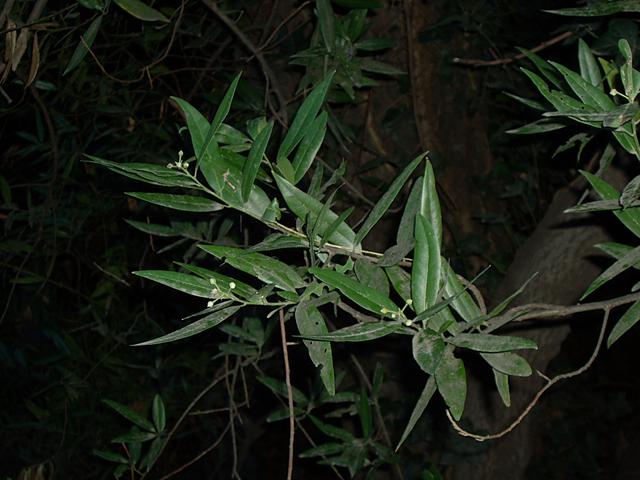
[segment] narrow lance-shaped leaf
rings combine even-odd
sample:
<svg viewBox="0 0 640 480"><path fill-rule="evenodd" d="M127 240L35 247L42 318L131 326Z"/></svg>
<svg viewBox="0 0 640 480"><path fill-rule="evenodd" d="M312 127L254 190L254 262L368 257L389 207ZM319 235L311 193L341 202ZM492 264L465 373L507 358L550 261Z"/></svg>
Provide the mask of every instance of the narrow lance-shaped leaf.
<svg viewBox="0 0 640 480"><path fill-rule="evenodd" d="M640 301L637 301L628 309L618 321L612 330L607 340L607 346L610 347L625 333L637 323L640 319Z"/></svg>
<svg viewBox="0 0 640 480"><path fill-rule="evenodd" d="M212 328L216 326L228 318L239 310L242 306L231 306L226 308L216 311L182 328L168 334L143 342L132 345L135 346L146 346L172 342L196 335Z"/></svg>
<svg viewBox="0 0 640 480"><path fill-rule="evenodd" d="M463 412L466 399L467 387L465 366L462 361L454 356L452 349L448 349L445 353L436 371L435 376L437 387L445 402L449 408L452 415L455 420L460 420Z"/></svg>
<svg viewBox="0 0 640 480"><path fill-rule="evenodd" d="M253 276L266 283L271 283L284 290L295 292L296 289L303 287L305 283L298 273L291 267L283 262L274 258L255 252L248 252L242 249L232 247L199 245L199 248L219 258L225 258L226 262L232 266Z"/></svg>
<svg viewBox="0 0 640 480"><path fill-rule="evenodd" d="M63 73L63 76L65 76L77 67L84 58L89 48L91 48L98 32L99 31L102 19L102 14L93 20L82 36Z"/></svg>
<svg viewBox="0 0 640 480"><path fill-rule="evenodd" d="M230 111L231 105L241 74L237 74L234 78L231 84L227 90L215 114L206 137L199 151L196 151L197 158L202 157L209 147L210 142L212 142L218 129Z"/></svg>
<svg viewBox="0 0 640 480"><path fill-rule="evenodd" d="M328 116L326 112L321 112L311 125L308 133L303 138L293 160L292 165L294 171L293 184L297 184L304 176L313 163L326 135L327 123Z"/></svg>
<svg viewBox="0 0 640 480"><path fill-rule="evenodd" d="M93 163L103 166L116 173L136 180L155 185L173 187L201 188L192 179L181 172L170 169L163 165L136 162L132 163L119 163L103 159L89 155L84 155L90 160L86 163Z"/></svg>
<svg viewBox="0 0 640 480"><path fill-rule="evenodd" d="M498 392L505 406L508 407L511 405L510 391L509 386L509 379L508 375L493 369L494 379Z"/></svg>
<svg viewBox="0 0 640 480"><path fill-rule="evenodd" d="M212 292L213 288L209 281L199 277L183 273L170 271L151 270L132 272L136 275L170 287L172 288L191 295L204 298L216 298Z"/></svg>
<svg viewBox="0 0 640 480"><path fill-rule="evenodd" d="M429 374L434 375L445 351L446 345L441 335L424 329L413 335L412 346L413 354L414 358L422 370Z"/></svg>
<svg viewBox="0 0 640 480"><path fill-rule="evenodd" d="M161 432L165 430L166 424L166 415L165 408L164 404L160 395L156 394L153 401L152 406L152 416L155 427L157 432Z"/></svg>
<svg viewBox="0 0 640 480"><path fill-rule="evenodd" d="M640 260L640 246L630 251L608 268L594 280L581 297L582 300L610 280L629 268L637 264Z"/></svg>
<svg viewBox="0 0 640 480"><path fill-rule="evenodd" d="M593 3L584 7L560 9L561 10L545 10L546 12L566 16L582 16L586 17L601 16L607 16L624 12L640 12L640 4L635 0L611 0L609 1L602 1Z"/></svg>
<svg viewBox="0 0 640 480"><path fill-rule="evenodd" d="M423 188L422 181L422 177L419 177L414 184L407 199L403 213L398 228L396 236L396 244L385 251L384 256L378 261L378 265L385 267L396 265L410 252L414 245L415 217L421 205L421 195Z"/></svg>
<svg viewBox="0 0 640 480"><path fill-rule="evenodd" d="M155 431L153 424L142 415L134 410L118 402L112 400L106 399L102 399L103 402L122 416L144 430L151 432Z"/></svg>
<svg viewBox="0 0 640 480"><path fill-rule="evenodd" d="M331 84L333 78L334 72L330 72L322 82L317 85L302 104L298 111L277 152L277 159L288 156L308 132L312 124L324 102L328 90Z"/></svg>
<svg viewBox="0 0 640 480"><path fill-rule="evenodd" d="M397 451L413 430L416 424L421 417L436 390L436 384L435 377L431 376L426 383L424 388L412 412L407 425L395 449Z"/></svg>
<svg viewBox="0 0 640 480"><path fill-rule="evenodd" d="M172 208L177 210L193 212L209 212L218 211L224 208L224 206L207 198L189 195L179 195L159 193L133 192L126 192L126 194L133 197L144 201L165 207Z"/></svg>
<svg viewBox="0 0 640 480"><path fill-rule="evenodd" d="M522 376L527 376L531 375L532 371L530 366L524 358L512 352L504 352L500 353L480 353L481 357L495 370L507 375Z"/></svg>
<svg viewBox="0 0 640 480"><path fill-rule="evenodd" d="M505 352L520 349L537 349L536 343L528 338L508 336L504 336L479 333L462 333L446 339L447 342L458 347L465 348L481 352Z"/></svg>
<svg viewBox="0 0 640 480"><path fill-rule="evenodd" d="M333 51L335 42L335 16L331 7L330 0L316 0L316 11L318 18L318 25L326 48L329 52Z"/></svg>
<svg viewBox="0 0 640 480"><path fill-rule="evenodd" d="M384 194L379 200L367 217L357 234L355 240L355 244L360 243L383 216L389 208L406 182L420 162L424 159L424 154L415 158L392 183Z"/></svg>
<svg viewBox="0 0 640 480"><path fill-rule="evenodd" d="M430 223L436 238L439 249L442 242L442 223L440 205L437 193L435 177L431 162L427 159L425 163L425 170L422 179L422 187L419 211Z"/></svg>
<svg viewBox="0 0 640 480"><path fill-rule="evenodd" d="M281 176L274 174L274 177L281 193L290 210L300 219L305 222L309 218L313 223L317 219L323 207L323 204L306 193L300 190ZM361 251L360 246L354 242L355 238L355 233L346 223L342 222L337 227L334 232L328 239L330 243L352 249L357 252ZM326 231L334 222L338 217L335 213L329 210L324 216L324 220L317 226L316 230L319 235L324 236Z"/></svg>
<svg viewBox="0 0 640 480"><path fill-rule="evenodd" d="M602 90L603 89L601 72L597 62L590 48L583 39L579 39L579 63L581 76L593 86Z"/></svg>
<svg viewBox="0 0 640 480"><path fill-rule="evenodd" d="M396 313L399 309L388 297L376 290L362 284L341 273L332 270L313 267L308 271L321 281L334 288L336 288L347 297L362 307L374 313L382 315Z"/></svg>
<svg viewBox="0 0 640 480"><path fill-rule="evenodd" d="M331 396L335 395L335 377L332 356L331 346L329 342L323 342L315 340L302 340L307 349L312 362L316 367L320 367L320 377L325 388ZM310 336L327 334L328 332L324 318L318 309L314 306L312 302L302 301L297 306L295 312L296 325L300 334L303 338Z"/></svg>
<svg viewBox="0 0 640 480"><path fill-rule="evenodd" d="M440 287L441 269L441 260L439 244L436 234L429 221L421 214L417 214L416 218L415 233L415 241L414 256L411 277L411 285L414 309L419 314L429 307L435 304Z"/></svg>
<svg viewBox="0 0 640 480"><path fill-rule="evenodd" d="M343 328L323 335L306 335L302 337L311 340L335 342L360 342L369 341L383 337L396 332L402 328L402 324L398 322L380 321L382 322L374 322L362 323Z"/></svg>
<svg viewBox="0 0 640 480"><path fill-rule="evenodd" d="M565 80L574 92L584 103L593 107L600 111L606 112L616 106L611 97L596 87L576 73L558 63L550 62L564 76Z"/></svg>
<svg viewBox="0 0 640 480"><path fill-rule="evenodd" d="M125 11L134 17L144 21L155 21L168 22L169 20L167 17L157 10L147 5L139 0L113 0L117 5Z"/></svg>
<svg viewBox="0 0 640 480"><path fill-rule="evenodd" d="M249 150L248 158L243 168L241 185L242 199L245 204L249 199L250 193L257 175L273 129L273 122L269 121L266 125L260 132L254 142L250 151Z"/></svg>

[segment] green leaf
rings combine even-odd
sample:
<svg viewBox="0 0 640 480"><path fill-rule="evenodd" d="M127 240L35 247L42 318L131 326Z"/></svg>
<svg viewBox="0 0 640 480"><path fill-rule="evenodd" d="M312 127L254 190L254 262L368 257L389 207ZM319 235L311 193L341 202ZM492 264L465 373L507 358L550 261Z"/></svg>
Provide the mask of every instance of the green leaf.
<svg viewBox="0 0 640 480"><path fill-rule="evenodd" d="M396 244L385 251L384 256L378 261L378 265L385 267L394 265L400 262L414 247L415 218L416 214L422 205L423 177L419 177L414 184L407 199L403 213L398 228L396 236Z"/></svg>
<svg viewBox="0 0 640 480"><path fill-rule="evenodd" d="M357 63L360 68L365 71L391 76L401 75L405 75L405 72L386 63L375 60L368 58L359 58Z"/></svg>
<svg viewBox="0 0 640 480"><path fill-rule="evenodd" d="M159 193L126 192L126 194L135 198L151 203L165 207L172 208L177 210L193 212L209 212L218 211L224 208L224 206L207 198L189 195L179 195Z"/></svg>
<svg viewBox="0 0 640 480"><path fill-rule="evenodd" d="M104 4L102 0L77 0L78 3L84 7L89 9L96 10L100 11L104 9Z"/></svg>
<svg viewBox="0 0 640 480"><path fill-rule="evenodd" d="M214 115L207 137L199 152L196 149L196 156L199 158L208 149L209 143L212 140L229 113L233 99L241 74L239 73L233 79Z"/></svg>
<svg viewBox="0 0 640 480"><path fill-rule="evenodd" d="M321 112L316 119L312 122L308 132L302 139L293 161L292 166L294 171L293 180L294 185L298 183L304 176L313 163L326 135L327 121L328 116L326 112Z"/></svg>
<svg viewBox="0 0 640 480"><path fill-rule="evenodd" d="M321 421L313 415L309 415L310 419L317 428L324 434L333 438L336 438L345 442L351 443L354 439L352 434L346 430L325 423Z"/></svg>
<svg viewBox="0 0 640 480"><path fill-rule="evenodd" d="M411 277L411 286L414 310L419 314L426 309L435 304L440 287L441 269L441 260L439 244L437 234L429 221L421 213L416 214L414 260L413 261Z"/></svg>
<svg viewBox="0 0 640 480"><path fill-rule="evenodd" d="M363 438L368 439L370 438L373 428L373 421L372 417L370 404L369 399L363 386L361 390L357 404L357 410L361 425L363 436Z"/></svg>
<svg viewBox="0 0 640 480"><path fill-rule="evenodd" d="M546 12L565 16L583 16L587 17L600 16L607 16L624 12L640 12L640 4L638 4L637 0L610 0L608 1L601 1L584 7L560 9L561 10L545 10Z"/></svg>
<svg viewBox="0 0 640 480"><path fill-rule="evenodd" d="M505 131L509 134L522 135L527 135L534 134L545 133L558 130L566 127L566 125L562 123L552 122L545 119L541 120L538 120L522 126L512 129Z"/></svg>
<svg viewBox="0 0 640 480"><path fill-rule="evenodd" d="M357 259L354 266L355 273L359 281L363 284L378 291L386 296L389 296L389 282L387 276L382 268L363 259Z"/></svg>
<svg viewBox="0 0 640 480"><path fill-rule="evenodd" d="M620 195L616 189L600 178L588 172L582 171L581 172L589 182L593 188L603 200L618 200ZM637 236L640 237L640 210L634 209L626 209L622 211L615 211L614 214L623 224Z"/></svg>
<svg viewBox="0 0 640 480"><path fill-rule="evenodd" d="M294 292L297 288L305 287L305 282L293 268L286 264L274 258L255 252L248 252L240 248L217 246L199 245L199 248L219 258L225 258L226 262L235 268L254 276L260 280L268 284L273 284L284 290Z"/></svg>
<svg viewBox="0 0 640 480"><path fill-rule="evenodd" d="M445 353L434 375L438 389L455 420L460 420L463 412L466 398L467 387L465 366L462 361L454 356L452 350L448 349Z"/></svg>
<svg viewBox="0 0 640 480"><path fill-rule="evenodd" d="M185 269L190 271L208 282L210 289L217 288L220 290L227 292L233 290L233 294L244 298L249 298L257 294L257 290L245 283L234 278L197 266L179 262L175 262ZM235 288L231 289L230 283L235 283Z"/></svg>
<svg viewBox="0 0 640 480"><path fill-rule="evenodd" d="M529 60L530 60L542 75L555 86L560 89L562 88L562 84L556 73L555 69L550 64L550 63L539 56L535 53L525 49L517 47L518 50ZM539 89L538 83L544 84L546 87L546 83L541 79L537 80L532 79ZM525 69L521 69L526 73Z"/></svg>
<svg viewBox="0 0 640 480"><path fill-rule="evenodd" d="M125 11L134 17L144 21L154 21L169 22L168 18L157 10L145 4L139 0L113 0L117 5Z"/></svg>
<svg viewBox="0 0 640 480"><path fill-rule="evenodd" d="M212 293L213 288L209 281L192 275L172 271L152 270L146 270L142 271L136 271L132 273L136 275L170 287L179 291L195 296L205 298L214 298L217 296Z"/></svg>
<svg viewBox="0 0 640 480"><path fill-rule="evenodd" d="M406 182L420 162L425 158L424 153L415 158L392 183L387 189L383 196L379 200L367 217L357 234L354 243L359 244L384 215L391 205Z"/></svg>
<svg viewBox="0 0 640 480"><path fill-rule="evenodd" d="M597 244L593 246L597 248L616 259L619 259L633 249L633 247L615 242L604 242L606 243ZM636 264L633 268L640 269L640 264Z"/></svg>
<svg viewBox="0 0 640 480"><path fill-rule="evenodd" d="M399 266L386 267L385 270L394 289L405 302L412 299L411 290L411 275Z"/></svg>
<svg viewBox="0 0 640 480"><path fill-rule="evenodd" d="M135 431L126 434L120 435L112 439L110 443L140 443L148 441L153 439L157 437L157 434L153 432L147 432Z"/></svg>
<svg viewBox="0 0 640 480"><path fill-rule="evenodd" d="M581 297L581 301L603 285L624 271L640 262L640 245L627 253L608 268L594 280Z"/></svg>
<svg viewBox="0 0 640 480"><path fill-rule="evenodd" d="M71 57L62 75L65 76L77 67L84 58L89 48L91 48L93 44L100 27L102 19L102 14L93 20L83 35L82 34L82 39L78 44Z"/></svg>
<svg viewBox="0 0 640 480"><path fill-rule="evenodd" d="M440 205L437 194L435 177L431 163L427 158L425 165L425 171L423 176L419 212L422 215L429 221L430 225L433 230L438 248L439 249L442 242L442 223Z"/></svg>
<svg viewBox="0 0 640 480"><path fill-rule="evenodd" d="M160 165L144 163L119 163L106 160L94 156L84 155L91 160L86 163L94 163L105 167L114 172L127 177L154 185L174 187L199 188L198 184L181 172Z"/></svg>
<svg viewBox="0 0 640 480"><path fill-rule="evenodd" d="M146 454L141 463L141 466L147 473L155 463L157 459L166 440L161 437L157 437L151 444L148 449Z"/></svg>
<svg viewBox="0 0 640 480"><path fill-rule="evenodd" d="M324 102L328 90L331 84L334 73L330 72L322 82L317 85L302 104L297 113L279 148L277 155L278 160L282 157L287 157L300 142L309 132L312 124Z"/></svg>
<svg viewBox="0 0 640 480"><path fill-rule="evenodd" d="M395 449L397 451L413 430L416 424L421 417L436 390L436 384L435 377L431 376L427 382L412 412L407 425Z"/></svg>
<svg viewBox="0 0 640 480"><path fill-rule="evenodd" d="M588 82L593 86L598 88L601 90L603 89L601 72L597 62L590 48L583 39L579 39L579 52L578 56L579 60L580 71L582 78Z"/></svg>
<svg viewBox="0 0 640 480"><path fill-rule="evenodd" d="M129 460L121 454L115 453L108 451L93 449L92 452L94 455L99 457L105 460L112 462L124 464L123 466L129 466Z"/></svg>
<svg viewBox="0 0 640 480"><path fill-rule="evenodd" d="M371 322L356 324L351 326L336 330L327 334L321 335L305 335L304 338L312 340L335 342L359 342L368 341L380 338L396 332L401 329L402 324L398 322L381 321L383 322Z"/></svg>
<svg viewBox="0 0 640 480"><path fill-rule="evenodd" d="M256 379L265 386L277 395L287 398L288 396L288 388L285 382L279 380L265 375L257 375ZM292 397L295 403L305 405L310 402L304 393L295 387L292 387Z"/></svg>
<svg viewBox="0 0 640 480"><path fill-rule="evenodd" d="M156 394L153 401L152 408L152 416L155 427L156 432L163 432L166 426L166 415L165 408L164 404L160 395Z"/></svg>
<svg viewBox="0 0 640 480"><path fill-rule="evenodd" d="M525 98L505 91L504 94L517 101L531 108L536 110L543 111L547 110L547 108L539 102L535 100Z"/></svg>
<svg viewBox="0 0 640 480"><path fill-rule="evenodd" d="M380 315L385 315L398 312L399 308L385 295L374 289L366 286L341 273L332 270L313 267L308 271L321 281L332 287L337 289L347 297L362 307L370 311Z"/></svg>
<svg viewBox="0 0 640 480"><path fill-rule="evenodd" d="M289 249L308 248L308 244L304 239L285 234L275 233L268 236L261 242L249 248L248 251L253 251L258 252L285 249Z"/></svg>
<svg viewBox="0 0 640 480"><path fill-rule="evenodd" d="M594 87L591 83L584 79L578 74L560 64L554 62L550 62L563 76L566 82L582 102L597 109L599 111L606 112L612 109L616 106L610 96L604 93L601 89Z"/></svg>
<svg viewBox="0 0 640 480"><path fill-rule="evenodd" d="M532 371L530 366L524 358L512 352L504 352L500 353L480 353L481 357L496 371L500 372L507 375L519 376L523 376L523 377L531 375Z"/></svg>
<svg viewBox="0 0 640 480"><path fill-rule="evenodd" d="M498 392L503 402L506 407L510 407L511 403L510 393L509 386L509 376L494 369L493 368L494 379Z"/></svg>
<svg viewBox="0 0 640 480"><path fill-rule="evenodd" d="M446 338L447 342L458 347L465 348L481 352L506 352L519 349L537 349L536 343L528 338L508 336L504 336L481 333L462 333L452 337Z"/></svg>
<svg viewBox="0 0 640 480"><path fill-rule="evenodd" d="M279 189L282 194L285 201L292 212L304 222L308 216L311 223L315 222L323 208L323 204L314 198L298 189L280 175L273 174ZM360 246L355 243L355 232L344 222L338 226L333 234L329 237L328 241L336 245L342 246L357 252L361 251ZM335 213L330 210L326 212L322 222L316 228L319 235L323 235L338 217Z"/></svg>
<svg viewBox="0 0 640 480"><path fill-rule="evenodd" d="M320 367L320 377L325 388L331 396L335 395L335 376L332 357L331 343L326 342L302 339L307 349L312 362L316 367ZM328 333L324 317L312 302L308 301L301 301L296 308L295 313L295 318L299 333L302 337L306 337L316 335L323 335Z"/></svg>
<svg viewBox="0 0 640 480"><path fill-rule="evenodd" d="M316 12L318 19L318 25L327 51L332 52L335 45L335 17L329 0L316 0Z"/></svg>
<svg viewBox="0 0 640 480"><path fill-rule="evenodd" d="M629 207L640 198L640 176L636 176L626 185L621 194L619 200L620 205L625 208Z"/></svg>
<svg viewBox="0 0 640 480"><path fill-rule="evenodd" d="M180 236L180 232L175 230L173 227L162 225L136 221L125 219L125 223L126 222L133 227L145 233L156 236L163 237L167 237Z"/></svg>
<svg viewBox="0 0 640 480"><path fill-rule="evenodd" d="M242 199L246 203L249 199L252 188L258 172L272 132L274 122L270 121L266 125L259 133L249 152L247 161L245 162L242 173L242 181L241 185Z"/></svg>
<svg viewBox="0 0 640 480"><path fill-rule="evenodd" d="M239 310L242 306L232 306L216 311L182 328L170 333L151 340L132 345L133 346L146 346L172 342L193 336L216 326L228 318Z"/></svg>
<svg viewBox="0 0 640 480"><path fill-rule="evenodd" d="M155 432L155 429L152 423L139 413L124 405L112 400L104 399L101 401L114 410L119 414L131 422L143 429L149 432Z"/></svg>
<svg viewBox="0 0 640 480"><path fill-rule="evenodd" d="M424 329L413 335L412 348L414 358L422 370L432 375L435 373L444 354L446 345L440 334Z"/></svg>
<svg viewBox="0 0 640 480"><path fill-rule="evenodd" d="M607 346L610 348L617 340L640 320L640 301L637 301L628 309L618 321L611 331L607 340Z"/></svg>
<svg viewBox="0 0 640 480"><path fill-rule="evenodd" d="M466 322L470 322L476 319L482 315L481 311L470 295L463 286L454 271L446 261L442 262L444 273L444 291L446 296L454 298L451 303L454 309Z"/></svg>
<svg viewBox="0 0 640 480"><path fill-rule="evenodd" d="M299 458L309 458L319 456L328 456L340 453L344 450L345 446L343 443L327 443L309 449L299 454Z"/></svg>

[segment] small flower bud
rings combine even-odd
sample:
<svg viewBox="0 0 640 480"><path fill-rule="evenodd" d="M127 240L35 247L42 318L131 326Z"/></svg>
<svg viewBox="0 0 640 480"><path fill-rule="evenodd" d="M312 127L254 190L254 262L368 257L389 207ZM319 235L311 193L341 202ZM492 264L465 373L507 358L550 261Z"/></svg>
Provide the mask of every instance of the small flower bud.
<svg viewBox="0 0 640 480"><path fill-rule="evenodd" d="M232 290L236 288L236 286L235 282L230 282L229 284L229 288Z"/></svg>
<svg viewBox="0 0 640 480"><path fill-rule="evenodd" d="M414 323L411 320L407 320L404 322L405 326L409 327Z"/></svg>
<svg viewBox="0 0 640 480"><path fill-rule="evenodd" d="M406 299L406 301L405 301L407 305L412 305L413 302L412 299Z"/></svg>
<svg viewBox="0 0 640 480"><path fill-rule="evenodd" d="M209 308L213 307L214 303L214 301L208 301L207 306Z"/></svg>

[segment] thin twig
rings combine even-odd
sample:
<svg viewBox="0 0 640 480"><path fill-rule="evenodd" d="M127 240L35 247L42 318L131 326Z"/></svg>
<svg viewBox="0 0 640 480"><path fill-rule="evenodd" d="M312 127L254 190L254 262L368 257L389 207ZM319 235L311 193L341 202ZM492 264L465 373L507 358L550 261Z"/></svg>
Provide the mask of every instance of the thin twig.
<svg viewBox="0 0 640 480"><path fill-rule="evenodd" d="M505 313L499 316L494 318L488 322L488 328L484 329L482 333L488 333L493 332L507 323L514 321L521 321L533 319L556 318L561 318L573 315L579 313L601 310L612 310L613 308L635 302L640 300L640 293L635 293L607 300L582 304L567 306L544 304L529 304L512 308Z"/></svg>
<svg viewBox="0 0 640 480"><path fill-rule="evenodd" d="M505 429L497 433L488 435L478 435L464 430L452 417L449 410L446 411L446 415L453 427L460 435L472 438L479 442L500 438L514 430L525 418L531 411L538 402L542 395L552 386L562 380L577 376L585 372L592 365L596 358L602 344L608 321L610 309L606 307L604 314L602 325L596 345L588 361L581 367L573 371L555 376L547 381L547 382L537 393L521 414Z"/></svg>
<svg viewBox="0 0 640 480"><path fill-rule="evenodd" d="M292 480L294 450L295 428L295 414L293 400L293 393L290 376L290 370L285 325L284 311L280 308L279 315L279 319L285 371L285 378L287 390L289 413L289 448L288 457L287 480Z"/></svg>
<svg viewBox="0 0 640 480"><path fill-rule="evenodd" d="M239 27L223 12L219 9L217 4L212 0L201 0L236 36L245 46L249 50L253 53L260 64L267 83L271 88L277 98L279 106L279 112L272 108L274 114L280 123L286 127L288 123L288 118L286 110L286 103L283 95L279 87L274 73L261 51L257 48ZM267 98L269 96L267 87Z"/></svg>
<svg viewBox="0 0 640 480"><path fill-rule="evenodd" d="M223 430L216 441L212 445L208 447L191 460L174 470L168 474L160 478L159 480L167 480L185 469L196 462L210 452L216 448L222 441L228 432L231 426L231 422L229 422Z"/></svg>
<svg viewBox="0 0 640 480"><path fill-rule="evenodd" d="M227 378L232 372L227 371L217 376L195 397L185 409L168 434L165 441L155 458L159 458L171 439L175 434L181 424L198 402L211 390L219 383ZM141 477L141 480L147 477L151 471L151 469Z"/></svg>
<svg viewBox="0 0 640 480"><path fill-rule="evenodd" d="M492 60L474 59L453 58L452 62L456 64L477 67L484 67L504 65L509 64L526 57L525 53L520 53L511 57L501 58ZM567 31L539 44L528 50L533 53L538 52L562 41L570 37L575 34L575 32Z"/></svg>

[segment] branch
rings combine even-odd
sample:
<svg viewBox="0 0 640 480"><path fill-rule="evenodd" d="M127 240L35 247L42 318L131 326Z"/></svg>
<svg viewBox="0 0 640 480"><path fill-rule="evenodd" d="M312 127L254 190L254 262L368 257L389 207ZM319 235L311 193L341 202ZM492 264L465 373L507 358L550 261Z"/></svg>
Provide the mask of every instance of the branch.
<svg viewBox="0 0 640 480"><path fill-rule="evenodd" d="M293 394L290 375L290 370L285 325L284 313L283 309L280 309L279 314L280 331L284 358L285 378L287 390L289 413L289 448L288 457L287 480L292 480L293 464L295 429L295 414L293 400Z"/></svg>
<svg viewBox="0 0 640 480"><path fill-rule="evenodd" d="M484 67L504 65L509 64L526 57L525 53L520 53L511 57L501 58L492 60L474 59L453 58L452 61L455 64L478 67ZM538 52L562 41L574 35L574 32L568 31L558 35L528 50L533 53Z"/></svg>
<svg viewBox="0 0 640 480"><path fill-rule="evenodd" d="M492 319L488 323L488 328L484 329L482 333L489 333L494 331L512 321L523 321L532 319L555 318L564 318L579 313L602 310L607 311L620 306L635 302L640 300L640 293L634 293L607 300L582 304L567 306L544 304L531 304L515 307L509 310L505 313Z"/></svg>
<svg viewBox="0 0 640 480"><path fill-rule="evenodd" d="M490 440L497 439L509 433L519 425L531 411L538 402L542 395L552 386L562 380L577 376L585 372L594 362L601 347L608 322L610 308L605 308L602 324L596 345L588 361L581 367L573 371L555 376L551 379L548 379L546 384L541 388L524 410L508 427L498 433L487 435L480 435L469 432L463 429L452 417L448 409L446 415L453 427L460 435L472 438L479 442Z"/></svg>

